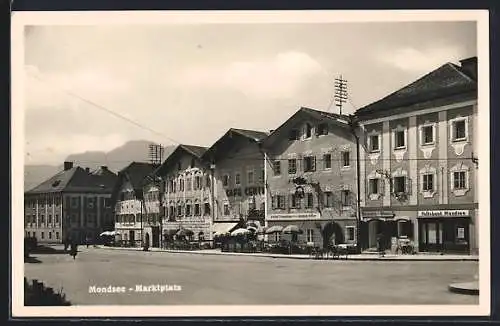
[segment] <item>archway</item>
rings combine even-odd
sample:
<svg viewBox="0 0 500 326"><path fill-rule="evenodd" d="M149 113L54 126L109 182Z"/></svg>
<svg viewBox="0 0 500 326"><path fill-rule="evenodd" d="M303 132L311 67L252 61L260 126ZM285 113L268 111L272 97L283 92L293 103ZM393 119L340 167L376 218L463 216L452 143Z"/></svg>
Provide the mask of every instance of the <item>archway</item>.
<svg viewBox="0 0 500 326"><path fill-rule="evenodd" d="M336 244L343 243L344 241L344 236L342 230L342 229L338 223L332 221L325 224L325 225L322 230L323 243L323 247L326 248L332 243Z"/></svg>

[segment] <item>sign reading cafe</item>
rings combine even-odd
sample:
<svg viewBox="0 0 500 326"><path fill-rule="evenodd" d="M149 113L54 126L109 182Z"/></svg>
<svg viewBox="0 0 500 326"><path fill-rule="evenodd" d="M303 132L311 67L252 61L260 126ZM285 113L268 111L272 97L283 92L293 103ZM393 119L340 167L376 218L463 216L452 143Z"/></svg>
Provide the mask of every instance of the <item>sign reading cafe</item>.
<svg viewBox="0 0 500 326"><path fill-rule="evenodd" d="M264 187L244 187L246 188L241 189L243 188L228 189L226 190L226 194L229 198L230 197L242 196L243 194L247 196L260 195L264 195L265 192Z"/></svg>
<svg viewBox="0 0 500 326"><path fill-rule="evenodd" d="M431 210L427 211L418 211L418 217L466 217L470 216L468 210Z"/></svg>

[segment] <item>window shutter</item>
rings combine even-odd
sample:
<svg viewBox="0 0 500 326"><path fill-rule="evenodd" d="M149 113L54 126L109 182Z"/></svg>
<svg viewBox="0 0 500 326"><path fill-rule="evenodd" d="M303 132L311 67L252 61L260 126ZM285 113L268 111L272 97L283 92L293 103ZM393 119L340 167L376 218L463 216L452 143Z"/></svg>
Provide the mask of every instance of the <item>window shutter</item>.
<svg viewBox="0 0 500 326"><path fill-rule="evenodd" d="M384 194L385 192L385 181L386 180L378 178L380 179L377 179L378 184L379 188L379 194Z"/></svg>
<svg viewBox="0 0 500 326"><path fill-rule="evenodd" d="M272 205L272 209L276 209L276 196L274 195L272 196L271 197Z"/></svg>
<svg viewBox="0 0 500 326"><path fill-rule="evenodd" d="M407 177L405 177L405 190L408 195L411 195L412 187L412 183L410 182L412 182L411 178Z"/></svg>
<svg viewBox="0 0 500 326"><path fill-rule="evenodd" d="M312 163L311 161L312 166L311 169L312 171L316 171L316 156L313 156L312 159Z"/></svg>

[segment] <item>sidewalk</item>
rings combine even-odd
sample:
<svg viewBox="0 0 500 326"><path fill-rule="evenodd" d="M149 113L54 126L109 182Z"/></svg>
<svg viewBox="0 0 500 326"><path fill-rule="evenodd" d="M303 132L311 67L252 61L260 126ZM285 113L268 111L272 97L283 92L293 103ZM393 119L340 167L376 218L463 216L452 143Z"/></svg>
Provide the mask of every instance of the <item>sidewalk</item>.
<svg viewBox="0 0 500 326"><path fill-rule="evenodd" d="M472 255L450 255L428 254L404 255L395 255L387 254L383 257L379 257L378 254L354 254L348 256L347 260L370 261L478 261L480 257ZM171 250L156 248L150 248L149 251L154 252L163 252L179 254L208 255L242 256L290 259L314 259L308 255L298 254L287 255L283 254L255 253L220 252L220 249L210 249L189 251L175 250ZM99 249L134 251L142 251L142 248L134 248L112 247L98 246ZM346 260L343 255L339 260Z"/></svg>

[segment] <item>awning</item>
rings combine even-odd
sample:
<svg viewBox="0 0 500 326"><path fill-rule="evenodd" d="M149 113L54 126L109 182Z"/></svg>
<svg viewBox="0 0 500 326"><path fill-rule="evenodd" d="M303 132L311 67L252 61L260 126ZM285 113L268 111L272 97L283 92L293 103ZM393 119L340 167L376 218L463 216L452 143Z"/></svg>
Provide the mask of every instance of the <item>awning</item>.
<svg viewBox="0 0 500 326"><path fill-rule="evenodd" d="M213 226L213 233L216 234L225 234L230 232L236 227L238 223L214 223Z"/></svg>

